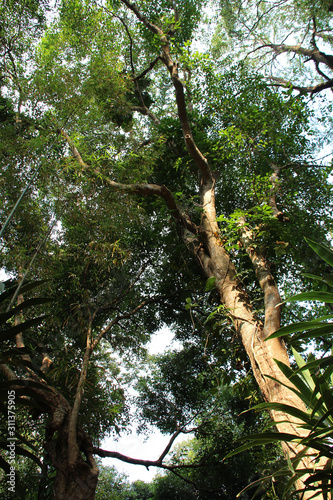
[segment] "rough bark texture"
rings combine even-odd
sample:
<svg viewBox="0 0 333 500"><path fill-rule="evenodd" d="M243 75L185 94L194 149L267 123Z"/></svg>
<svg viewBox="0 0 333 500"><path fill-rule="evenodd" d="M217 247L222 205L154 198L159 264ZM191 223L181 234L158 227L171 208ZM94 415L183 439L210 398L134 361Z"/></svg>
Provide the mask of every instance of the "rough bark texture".
<svg viewBox="0 0 333 500"><path fill-rule="evenodd" d="M53 493L53 498L57 500L65 500L69 499L78 500L90 500L94 499L98 475L98 469L92 453L93 448L90 440L81 429L77 426L74 438L76 446L73 447L73 442L69 438L69 428L71 419L72 411L71 407L64 397L56 392L46 394L50 391L45 391L45 397L48 399L49 409L52 413L52 419L46 430L44 446L57 472ZM85 459L80 453L83 452Z"/></svg>
<svg viewBox="0 0 333 500"><path fill-rule="evenodd" d="M71 406L62 394L37 377L25 378L25 385L10 372L3 370L8 379L12 382L11 388L15 390L17 399L26 395L20 396L22 387L29 387L31 393L35 393L39 404L43 407L44 413L49 416L49 422L46 427L45 433L44 448L56 470L56 477L53 489L53 500L94 500L98 474L98 468L93 455L93 448L91 440L82 430L78 424L74 438L77 445L73 454L72 444L68 438L72 410Z"/></svg>
<svg viewBox="0 0 333 500"><path fill-rule="evenodd" d="M80 452L76 454L75 460L71 459L71 464L69 465L70 455L74 455L68 447L68 427L69 423L67 415L57 432L56 438L51 432L47 437L45 447L57 471L54 487L53 498L57 500L94 500L98 474L98 469L92 455L92 446L89 440L81 438L81 446L87 458L84 460Z"/></svg>

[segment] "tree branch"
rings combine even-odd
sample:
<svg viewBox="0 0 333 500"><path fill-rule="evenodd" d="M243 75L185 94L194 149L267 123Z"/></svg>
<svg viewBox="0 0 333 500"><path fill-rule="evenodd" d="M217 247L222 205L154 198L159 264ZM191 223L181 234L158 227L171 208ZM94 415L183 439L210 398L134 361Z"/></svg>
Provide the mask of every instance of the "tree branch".
<svg viewBox="0 0 333 500"><path fill-rule="evenodd" d="M148 68L147 68L137 76L133 78L134 81L138 80L142 78L152 70L158 62L159 61L161 60L161 56L159 55L151 62Z"/></svg>
<svg viewBox="0 0 333 500"><path fill-rule="evenodd" d="M307 57L313 61L318 63L322 63L326 65L333 70L333 56L320 51L317 49L307 49L301 46L300 44L296 45L276 44L271 43L267 43L263 46L270 47L278 55L284 53L292 53L299 54L303 56Z"/></svg>
<svg viewBox="0 0 333 500"><path fill-rule="evenodd" d="M157 35L159 35L163 37L164 34L162 30L156 25L152 23L150 23L148 19L143 15L141 13L137 7L135 3L131 3L127 0L121 0L123 4L125 4L136 16L150 31Z"/></svg>
<svg viewBox="0 0 333 500"><path fill-rule="evenodd" d="M150 111L145 105L143 101L141 92L142 91L138 90L140 97L140 99L142 106L131 106L131 111L135 111L140 113L144 115L149 117L156 125L160 125L160 121L155 114ZM138 89L137 80L136 83L135 81L137 90Z"/></svg>
<svg viewBox="0 0 333 500"><path fill-rule="evenodd" d="M296 84L296 85L291 82L281 78L271 76L269 80L276 82L276 83L271 84L271 86L284 87L299 91L301 93L307 93L314 94L330 88L333 88L333 79L331 79L326 82L312 86L305 86L307 87L300 86Z"/></svg>
<svg viewBox="0 0 333 500"><path fill-rule="evenodd" d="M80 377L77 385L74 402L70 416L68 428L68 464L70 468L74 468L80 451L77 440L77 427L79 412L82 400L84 386L87 376L89 363L92 351L93 351L92 342L92 320L90 315L89 324L87 329L86 342L86 346L82 362Z"/></svg>
<svg viewBox="0 0 333 500"><path fill-rule="evenodd" d="M16 374L15 374L7 364L0 364L0 369L3 373L7 379L7 380L12 381L16 380L17 378Z"/></svg>
<svg viewBox="0 0 333 500"><path fill-rule="evenodd" d="M180 121L185 142L189 153L200 172L204 182L209 181L213 179L207 160L196 145L192 133L188 117L183 85L178 74L178 63L172 59L170 52L170 47L168 38L158 26L149 22L147 18L141 14L135 4L131 4L128 0L121 0L136 16L152 33L160 36L162 52L161 58L168 70L175 90L175 94L178 111L178 116Z"/></svg>
<svg viewBox="0 0 333 500"><path fill-rule="evenodd" d="M53 363L53 362L49 355L47 350L42 342L38 342L37 345L40 350L41 350L42 356L42 362L40 367L40 371L44 374L46 374L49 370Z"/></svg>
<svg viewBox="0 0 333 500"><path fill-rule="evenodd" d="M147 469L151 466L167 469L170 469L170 466L167 465L160 462L160 459L155 460L151 460L137 459L124 455L118 452L104 450L100 448L94 447L93 449L93 453L103 458L109 457L110 458L115 458L124 462L136 465L144 465Z"/></svg>
<svg viewBox="0 0 333 500"><path fill-rule="evenodd" d="M158 459L158 462L162 463L163 461L163 460L169 452L176 438L180 435L182 431L181 429L177 429L177 430L171 437L167 445L163 451Z"/></svg>
<svg viewBox="0 0 333 500"><path fill-rule="evenodd" d="M265 338L280 328L281 314L281 298L275 281L269 269L269 265L263 254L258 251L253 247L254 237L253 231L247 228L244 218L241 218L239 222L239 231L240 240L250 258L261 289L264 295L265 312L264 329L264 336Z"/></svg>
<svg viewBox="0 0 333 500"><path fill-rule="evenodd" d="M123 19L119 16L114 13L104 6L101 7L115 18L119 20L125 29L125 30L129 39L130 63L132 71L132 80L134 83L137 92L138 92L142 107L138 107L133 109L149 117L154 123L159 124L160 122L156 115L150 111L145 104L142 95L142 93L138 84L138 80L151 70L155 65L160 58L158 57L152 62L148 69L145 70L139 77L135 77L135 71L133 59L133 40L131 34L127 25Z"/></svg>
<svg viewBox="0 0 333 500"><path fill-rule="evenodd" d="M184 227L194 234L198 234L199 228L191 220L188 215L183 212L178 206L172 193L167 187L154 184L124 184L113 181L101 173L98 167L92 167L84 162L80 154L66 132L62 129L58 131L65 138L72 153L77 162L84 170L92 172L97 178L102 180L104 184L113 190L121 192L130 193L146 196L158 196L163 198L172 216Z"/></svg>
<svg viewBox="0 0 333 500"><path fill-rule="evenodd" d="M159 301L161 297L155 298L157 297L149 299L143 301L133 309L131 311L119 315L110 322L105 328L101 330L97 337L91 342L91 351L93 351L102 338L108 333L113 326L117 324L121 321L125 319L127 319L134 315L140 310L147 305L157 301L158 299Z"/></svg>
<svg viewBox="0 0 333 500"><path fill-rule="evenodd" d="M15 340L16 346L18 349L23 348L23 350L25 346L22 332L20 332L15 335ZM21 283L23 279L22 268L20 264L18 267L18 284L21 288ZM21 318L22 314L21 312L17 314L15 314L14 321L14 326L17 326L21 324ZM17 306L19 306L23 304L24 300L24 298L22 294L18 294L17 297ZM22 360L26 361L31 364L31 359L29 354L22 354L21 356ZM29 371L28 367L26 370Z"/></svg>
<svg viewBox="0 0 333 500"><path fill-rule="evenodd" d="M98 447L93 447L93 453L103 458L109 457L110 458L115 458L124 462L136 465L144 465L147 469L151 466L166 469L172 471L176 469L193 468L197 468L203 466L203 460L199 463L195 464L184 464L170 465L163 463L163 460L166 456L170 450L176 438L182 433L192 432L194 430L189 431L185 431L182 429L178 429L171 437L167 445L157 460L150 460L138 459L127 456L122 454L118 452L110 451L105 450Z"/></svg>

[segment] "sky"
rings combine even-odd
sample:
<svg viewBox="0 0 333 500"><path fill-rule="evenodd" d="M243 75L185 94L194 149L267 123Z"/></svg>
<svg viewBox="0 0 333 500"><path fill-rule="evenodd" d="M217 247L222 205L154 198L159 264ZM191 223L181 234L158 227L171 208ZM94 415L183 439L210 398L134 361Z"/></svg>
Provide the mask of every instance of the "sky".
<svg viewBox="0 0 333 500"><path fill-rule="evenodd" d="M133 433L122 436L117 442L112 438L108 438L102 443L101 448L110 451L116 451L132 458L151 460L156 460L160 456L170 439L170 435L163 435L157 430L153 431L148 438L143 435L138 435L133 427ZM126 474L131 482L139 480L150 482L160 469L152 466L148 471L144 466L128 464L116 459L106 458L102 460L103 466L114 466L117 470ZM166 349L177 347L177 342L173 341L174 335L171 330L165 327L152 336L151 340L148 346L149 354L156 354L163 353ZM188 435L185 437L179 436L175 442L178 445L183 439L188 439Z"/></svg>
<svg viewBox="0 0 333 500"><path fill-rule="evenodd" d="M132 434L124 436L116 443L112 438L105 440L102 444L103 449L115 451L137 459L156 460L161 454L171 437L162 435L160 432L156 431L152 433L148 440L145 440L145 437L137 435L134 430ZM114 466L118 471L126 474L131 482L139 480L150 482L157 473L159 469L155 467L150 467L148 471L145 466L128 464L116 459L106 458L102 460L103 465Z"/></svg>

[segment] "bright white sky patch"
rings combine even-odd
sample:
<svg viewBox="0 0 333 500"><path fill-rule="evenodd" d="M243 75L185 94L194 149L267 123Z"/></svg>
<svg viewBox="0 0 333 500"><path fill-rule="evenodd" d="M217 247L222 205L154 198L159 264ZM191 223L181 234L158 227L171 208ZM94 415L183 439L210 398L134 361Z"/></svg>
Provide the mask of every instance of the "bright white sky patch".
<svg viewBox="0 0 333 500"><path fill-rule="evenodd" d="M138 435L134 427L132 433L121 437L117 442L112 438L107 438L102 444L100 448L111 451L115 451L133 458L148 460L157 460L170 440L170 436L161 434L158 430L153 430L148 440L144 435ZM128 464L119 460L110 458L106 458L102 460L103 465L115 466L117 470L126 474L131 482L139 480L150 482L160 469L152 466L148 471L144 466ZM181 344L174 340L174 334L169 328L163 327L153 335L147 349L150 355L164 353L169 348L177 349ZM177 444L181 441L182 437L178 437Z"/></svg>
<svg viewBox="0 0 333 500"><path fill-rule="evenodd" d="M112 438L109 438L102 443L102 448L108 450L116 451L132 458L151 460L157 460L171 437L163 435L159 432L155 430L147 440L143 436L137 435L134 430L133 433L123 437L116 443ZM159 470L157 467L151 467L148 471L144 466L128 464L116 459L106 458L101 462L105 465L114 466L117 470L126 474L131 482L139 480L150 482Z"/></svg>

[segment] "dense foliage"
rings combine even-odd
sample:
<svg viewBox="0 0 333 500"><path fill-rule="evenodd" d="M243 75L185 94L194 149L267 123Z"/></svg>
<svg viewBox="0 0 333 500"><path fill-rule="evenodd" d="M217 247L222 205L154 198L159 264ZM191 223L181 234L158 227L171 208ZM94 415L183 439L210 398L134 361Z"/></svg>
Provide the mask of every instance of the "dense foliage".
<svg viewBox="0 0 333 500"><path fill-rule="evenodd" d="M333 212L330 156L331 106L331 10L330 2L287 1L283 2L213 2L209 11L201 0L149 2L64 0L57 2L4 0L0 7L0 173L1 267L6 277L1 289L1 410L1 444L7 440L7 393L13 389L16 395L17 469L17 498L48 498L52 489L57 498L69 498L75 490L78 498L93 498L97 480L97 456L134 460L102 449L102 438L129 430L133 417L147 433L153 424L174 439L181 433L195 433L192 441L175 451L165 450L157 465L169 471L149 485L130 485L115 470L102 471L95 498L212 498L235 498L237 492L266 472L275 471L283 453L275 447L252 453L250 465L244 455L223 461L238 439L252 431L259 432L267 421L248 409L263 398L274 404L273 389L265 377L278 378L277 372L267 373L260 360L264 338L280 327L280 297L311 289L311 276L325 274L327 265L310 248L303 237L328 244ZM146 355L150 336L163 326L171 328L182 347L156 356ZM283 308L282 323L327 314L327 303ZM283 53L289 55L280 73L265 64ZM332 336L316 335L313 349L326 350ZM260 494L262 498L278 498L280 488L272 483ZM8 475L10 466L4 444L0 457L0 465ZM294 346L305 353L310 339L299 336ZM332 283L318 280L317 292ZM307 71L307 57L317 73ZM285 345L277 344L286 358Z"/></svg>

